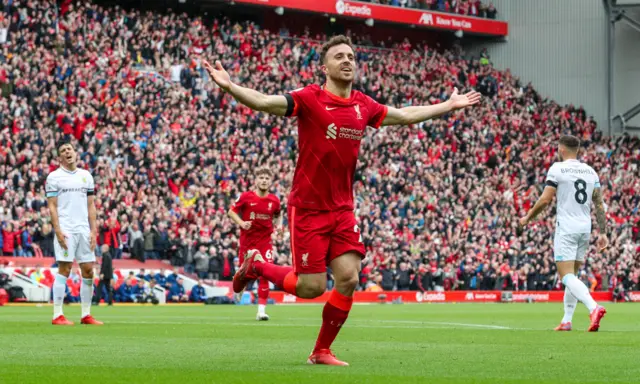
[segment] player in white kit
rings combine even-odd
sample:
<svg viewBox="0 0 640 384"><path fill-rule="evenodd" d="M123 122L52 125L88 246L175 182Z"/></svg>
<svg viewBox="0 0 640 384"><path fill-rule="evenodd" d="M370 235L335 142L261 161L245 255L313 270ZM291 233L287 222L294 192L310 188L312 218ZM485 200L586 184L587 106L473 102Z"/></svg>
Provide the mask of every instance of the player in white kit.
<svg viewBox="0 0 640 384"><path fill-rule="evenodd" d="M542 195L525 217L520 220L520 224L523 228L528 224L551 203L555 194L557 198L557 216L554 243L554 254L558 271L565 286L564 303L565 313L560 325L554 330L561 331L570 331L572 318L577 301L582 302L589 309L591 323L588 331L593 332L598 331L602 317L606 314L605 308L597 304L591 296L588 288L576 276L585 258L589 243L592 223L591 216L591 201L594 203L599 230L597 245L599 251L604 250L609 244L606 232L606 215L598 175L590 166L577 160L580 143L579 139L573 136L561 136L557 152L561 161L554 163L548 172L545 188Z"/></svg>
<svg viewBox="0 0 640 384"><path fill-rule="evenodd" d="M54 310L52 324L57 325L74 325L64 317L62 307L65 294L66 282L75 259L81 268L82 282L80 291L82 312L81 323L85 324L102 325L103 323L96 320L90 315L90 310L93 293L93 268L95 261L96 231L96 210L94 200L94 181L92 175L86 170L77 168L77 154L70 142L64 141L57 145L58 158L61 166L47 176L45 189L53 227L55 232L54 245L55 256L58 267L53 286L53 292Z"/></svg>

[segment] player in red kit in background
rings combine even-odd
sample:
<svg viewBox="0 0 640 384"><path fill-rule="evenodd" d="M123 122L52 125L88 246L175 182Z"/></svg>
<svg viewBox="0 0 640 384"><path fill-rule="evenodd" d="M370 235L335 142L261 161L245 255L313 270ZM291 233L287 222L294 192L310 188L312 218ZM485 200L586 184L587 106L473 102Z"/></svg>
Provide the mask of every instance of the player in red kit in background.
<svg viewBox="0 0 640 384"><path fill-rule="evenodd" d="M396 108L382 105L352 87L356 72L355 54L350 39L344 36L335 36L322 46L320 53L320 67L326 77L325 85L310 85L284 95L266 95L234 83L219 61L213 66L207 62L203 64L215 82L238 101L252 109L282 116L296 116L298 120L298 140L299 154L288 204L288 215L293 267L278 266L264 262L264 258L257 253L246 259L234 277L234 291L241 291L254 277L265 277L289 293L302 298L312 298L322 295L326 289L326 266L330 265L336 283L323 310L321 327L315 347L307 360L308 364L349 365L334 356L330 348L350 311L365 250L354 215L353 192L354 175L361 141L367 127L376 129L384 125L408 125L418 123L478 103L481 95L474 91L461 95L455 88L449 100L436 105Z"/></svg>
<svg viewBox="0 0 640 384"><path fill-rule="evenodd" d="M274 228L274 219L278 222L277 227L280 234L282 233L282 219L280 201L275 195L269 193L273 175L270 169L266 167L259 167L255 173L255 190L242 193L228 212L229 216L241 229L239 252L240 263L243 264L246 257L251 257L251 253L256 249L266 262L272 262L272 242L271 238ZM257 321L268 321L269 317L265 312L269 294L269 280L263 277L258 279L258 312L256 317Z"/></svg>

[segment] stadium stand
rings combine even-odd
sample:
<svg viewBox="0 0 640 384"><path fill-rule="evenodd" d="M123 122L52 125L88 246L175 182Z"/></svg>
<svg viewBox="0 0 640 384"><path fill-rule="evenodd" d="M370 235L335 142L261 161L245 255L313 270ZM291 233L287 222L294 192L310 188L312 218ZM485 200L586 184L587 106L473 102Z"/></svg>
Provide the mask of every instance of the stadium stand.
<svg viewBox="0 0 640 384"><path fill-rule="evenodd" d="M6 2L0 17L0 37L5 36L0 54L0 217L0 246L4 255L43 260L51 256L53 239L43 186L46 175L57 167L52 144L63 135L73 137L83 166L95 175L100 232L98 243L110 245L120 255L140 261L166 260L192 274L195 269L194 257L202 244L207 250L200 262L206 272L229 281L237 265L237 231L224 213L232 200L252 184L251 169L266 163L276 172L275 192L286 205L296 154L295 121L253 113L216 89L201 66L202 57L218 57L236 80L264 92L276 94L321 81L317 64L319 42L307 35L284 37L251 23L217 19L210 24L186 15L146 13L74 2L57 12L50 1ZM362 290L559 289L552 254L553 214L540 219L531 230L518 237L515 223L540 194L546 170L554 162L556 137L569 132L583 139L583 158L601 173L613 246L599 255L592 245L582 277L595 290L609 290L621 283L628 289L640 290L640 215L640 140L630 137L604 137L582 107L559 105L537 93L532 84L525 84L510 71L493 68L489 57L466 57L459 47L443 50L406 41L382 52L378 48L359 46L360 69L357 87L380 102L396 106L442 102L454 87L479 89L486 97L483 106L414 126L373 131L363 143L356 187L357 211L369 257L362 271ZM277 263L290 263L287 235L276 240ZM452 4L429 0L415 4Z"/></svg>

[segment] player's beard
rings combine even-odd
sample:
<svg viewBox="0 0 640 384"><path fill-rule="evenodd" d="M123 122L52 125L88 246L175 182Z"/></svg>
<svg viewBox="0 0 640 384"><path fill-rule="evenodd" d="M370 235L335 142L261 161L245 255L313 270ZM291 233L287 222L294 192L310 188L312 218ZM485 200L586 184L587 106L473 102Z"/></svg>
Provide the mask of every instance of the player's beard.
<svg viewBox="0 0 640 384"><path fill-rule="evenodd" d="M351 68L352 72L349 74L343 72L341 68L334 74L330 74L329 76L332 82L341 87L347 87L351 86L354 80L355 76L355 69Z"/></svg>

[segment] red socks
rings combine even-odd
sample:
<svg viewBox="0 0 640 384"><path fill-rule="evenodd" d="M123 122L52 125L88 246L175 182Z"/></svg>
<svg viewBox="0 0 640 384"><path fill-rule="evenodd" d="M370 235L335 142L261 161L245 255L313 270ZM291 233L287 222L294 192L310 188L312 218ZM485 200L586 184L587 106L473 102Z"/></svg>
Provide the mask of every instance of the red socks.
<svg viewBox="0 0 640 384"><path fill-rule="evenodd" d="M347 318L352 306L353 298L342 294L335 289L333 289L327 302L324 307L322 317L323 321L314 350L329 349ZM286 266L279 266L268 263L255 263L254 269L260 277L258 294L259 300L259 304L266 304L268 293L268 284L267 280L282 288L286 292L296 296L296 288L298 277L294 272L292 267ZM267 288L263 292L263 287Z"/></svg>
<svg viewBox="0 0 640 384"><path fill-rule="evenodd" d="M286 292L293 295L296 295L296 286L298 279L297 275L293 272L293 268L289 266L279 266L269 263L255 263L255 270L258 274L258 275L280 287Z"/></svg>
<svg viewBox="0 0 640 384"><path fill-rule="evenodd" d="M258 304L262 305L266 305L268 300L269 292L269 281L265 278L260 278L258 284Z"/></svg>
<svg viewBox="0 0 640 384"><path fill-rule="evenodd" d="M334 288L331 292L329 299L324 307L322 317L323 321L314 350L315 351L322 349L329 349L347 318L353 303L353 298L343 295Z"/></svg>

